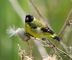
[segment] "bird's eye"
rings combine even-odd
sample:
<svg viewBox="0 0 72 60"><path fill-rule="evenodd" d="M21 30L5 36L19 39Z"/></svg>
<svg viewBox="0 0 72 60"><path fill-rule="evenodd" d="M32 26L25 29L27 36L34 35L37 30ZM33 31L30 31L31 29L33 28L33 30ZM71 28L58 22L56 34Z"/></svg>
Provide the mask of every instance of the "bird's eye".
<svg viewBox="0 0 72 60"><path fill-rule="evenodd" d="M27 16L26 14L25 21L26 22L32 22L34 18L33 15L28 14Z"/></svg>
<svg viewBox="0 0 72 60"><path fill-rule="evenodd" d="M27 16L25 19L25 22L29 22L29 18Z"/></svg>

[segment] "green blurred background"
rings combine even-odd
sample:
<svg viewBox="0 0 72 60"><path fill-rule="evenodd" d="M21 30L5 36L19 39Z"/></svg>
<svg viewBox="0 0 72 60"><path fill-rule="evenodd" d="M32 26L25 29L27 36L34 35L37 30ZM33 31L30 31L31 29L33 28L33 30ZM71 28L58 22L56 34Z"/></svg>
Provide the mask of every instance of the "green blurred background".
<svg viewBox="0 0 72 60"><path fill-rule="evenodd" d="M8 26L10 26L14 25L18 28L19 27L24 27L24 25L20 18L13 8L10 2L8 1L10 0L0 0L0 60L20 60L18 55L17 44L20 44L21 48L26 50L27 53L29 53L27 44L25 42L21 41L19 37L18 36L14 36L10 38L8 36L6 33L6 30ZM54 31L58 34L68 15L68 14L72 8L72 0L34 0L34 2L40 11L43 15L48 21ZM30 13L34 15L37 19L41 19L40 18L38 14L28 0L17 0L22 8L26 13ZM33 45L34 49L33 47L33 55L35 59L36 60L41 60L41 57L39 53L37 48L33 42L34 41L29 41L33 44L30 45ZM69 38L65 41L66 40L62 38L63 42L65 42L65 43L68 47L71 46L72 46L72 32L71 30L68 37L66 38ZM67 56L62 57L65 59L63 60L69 60L69 58L67 58ZM66 33L65 31L64 35ZM62 49L60 46L59 47ZM72 28L71 29L72 31Z"/></svg>

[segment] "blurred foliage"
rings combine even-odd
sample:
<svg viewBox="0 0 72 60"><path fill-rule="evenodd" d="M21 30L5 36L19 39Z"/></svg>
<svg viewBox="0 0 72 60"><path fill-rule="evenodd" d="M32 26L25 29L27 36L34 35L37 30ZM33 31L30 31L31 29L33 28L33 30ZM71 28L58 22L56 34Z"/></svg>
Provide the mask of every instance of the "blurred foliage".
<svg viewBox="0 0 72 60"><path fill-rule="evenodd" d="M22 48L23 49L27 50L25 51L29 53L27 44L25 42L21 41L20 40L17 36L14 36L11 38L10 39L6 33L6 30L8 26L16 25L14 26L19 27L24 27L24 25L19 17L13 8L9 1L10 0L0 0L0 60L20 60L17 52L17 44L20 44ZM54 31L58 34L66 19L70 10L72 9L72 0L34 0L34 2L38 8L45 18L47 18L47 19L51 26ZM18 1L23 9L26 13L32 13L35 17L36 15L36 18L40 19L39 15L38 14L33 7L29 2L28 0L18 0ZM30 41L34 47L33 50L33 55L36 60L41 60L41 57L37 49L37 48L32 41ZM70 46L72 46L72 31L71 31L67 40L68 41L64 43L67 44L68 48ZM70 59L65 56L64 57L64 60L68 60Z"/></svg>

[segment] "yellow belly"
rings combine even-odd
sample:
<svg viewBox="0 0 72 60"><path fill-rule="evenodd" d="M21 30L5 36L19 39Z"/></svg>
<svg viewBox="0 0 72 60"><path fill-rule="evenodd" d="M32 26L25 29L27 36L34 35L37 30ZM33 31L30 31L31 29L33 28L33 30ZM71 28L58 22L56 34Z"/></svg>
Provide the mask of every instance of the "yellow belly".
<svg viewBox="0 0 72 60"><path fill-rule="evenodd" d="M29 28L29 25L25 24L25 31L33 36L37 38L42 38L43 36L43 35L38 29L38 31L34 29L33 30L30 26Z"/></svg>

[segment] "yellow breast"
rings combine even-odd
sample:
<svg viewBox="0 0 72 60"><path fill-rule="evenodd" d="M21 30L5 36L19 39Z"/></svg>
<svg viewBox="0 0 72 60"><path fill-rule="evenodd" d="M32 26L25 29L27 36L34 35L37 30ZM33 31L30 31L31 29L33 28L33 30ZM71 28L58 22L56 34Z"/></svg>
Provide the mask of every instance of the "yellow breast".
<svg viewBox="0 0 72 60"><path fill-rule="evenodd" d="M43 37L43 34L39 31L41 30L36 30L31 28L26 22L25 24L25 31L33 36L37 38L39 38Z"/></svg>

